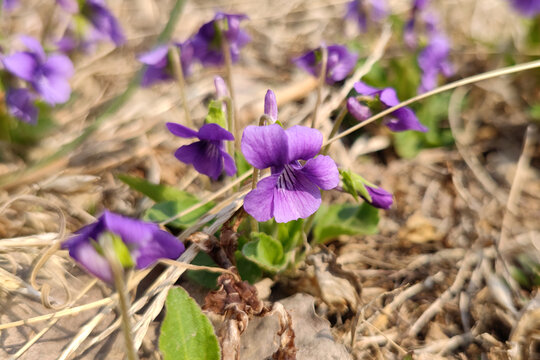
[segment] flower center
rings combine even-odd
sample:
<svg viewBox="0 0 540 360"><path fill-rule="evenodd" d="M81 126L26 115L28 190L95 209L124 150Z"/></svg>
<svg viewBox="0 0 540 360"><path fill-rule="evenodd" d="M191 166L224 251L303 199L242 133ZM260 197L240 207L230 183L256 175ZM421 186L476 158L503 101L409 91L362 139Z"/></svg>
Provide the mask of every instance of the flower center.
<svg viewBox="0 0 540 360"><path fill-rule="evenodd" d="M294 184L296 181L296 176L294 168L290 164L286 164L288 165L285 165L278 179L277 185L278 189L292 190L294 188Z"/></svg>

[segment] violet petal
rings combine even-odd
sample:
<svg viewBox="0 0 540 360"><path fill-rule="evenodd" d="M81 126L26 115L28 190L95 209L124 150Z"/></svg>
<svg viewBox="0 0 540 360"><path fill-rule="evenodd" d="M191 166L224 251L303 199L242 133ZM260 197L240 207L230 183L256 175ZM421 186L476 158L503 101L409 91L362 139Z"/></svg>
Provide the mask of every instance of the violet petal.
<svg viewBox="0 0 540 360"><path fill-rule="evenodd" d="M247 126L244 131L241 142L241 148L245 158L251 165L259 169L263 169L274 166L281 166L287 163L288 149L288 138L285 131L277 124L265 126Z"/></svg>
<svg viewBox="0 0 540 360"><path fill-rule="evenodd" d="M329 190L334 188L339 185L340 177L336 164L330 156L320 155L315 158L308 160L300 171L303 175L320 188L324 190Z"/></svg>
<svg viewBox="0 0 540 360"><path fill-rule="evenodd" d="M281 173L277 183L277 187L274 189L273 206L273 212L276 222L280 223L284 223L301 218L306 218L313 214L320 206L321 202L321 196L319 188L304 175L301 172L290 167L286 167Z"/></svg>
<svg viewBox="0 0 540 360"><path fill-rule="evenodd" d="M198 137L198 132L195 131L187 127L180 124L168 122L166 125L169 131L173 134L180 137L185 138L191 138Z"/></svg>
<svg viewBox="0 0 540 360"><path fill-rule="evenodd" d="M323 139L321 132L315 129L297 125L290 128L285 131L288 143L288 153L287 160L288 163L299 159L306 160L310 159L317 155L321 148Z"/></svg>
<svg viewBox="0 0 540 360"><path fill-rule="evenodd" d="M265 178L259 181L256 188L248 193L245 197L244 202L244 209L258 221L263 222L271 219L274 215L274 210L273 206L274 198L274 190L277 184L279 173Z"/></svg>

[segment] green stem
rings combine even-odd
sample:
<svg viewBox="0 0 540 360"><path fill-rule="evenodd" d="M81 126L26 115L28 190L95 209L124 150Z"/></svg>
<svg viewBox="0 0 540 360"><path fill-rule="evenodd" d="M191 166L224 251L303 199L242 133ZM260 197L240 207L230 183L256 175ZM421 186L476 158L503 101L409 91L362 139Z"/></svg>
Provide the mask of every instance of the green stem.
<svg viewBox="0 0 540 360"><path fill-rule="evenodd" d="M224 99L226 105L227 115L227 125L229 132L231 132L235 138L236 140L236 137L234 133L234 113L232 97L228 97ZM228 151L231 156L231 157L235 158L235 149L234 142L228 141L227 144Z"/></svg>
<svg viewBox="0 0 540 360"><path fill-rule="evenodd" d="M124 278L124 271L115 251L112 242L110 238L101 245L105 256L110 266L112 273L115 287L118 294L119 304L118 303L121 316L121 320L122 330L124 337L127 355L128 360L139 360L138 355L133 340L129 311L130 308L128 299L126 295L126 288Z"/></svg>
<svg viewBox="0 0 540 360"><path fill-rule="evenodd" d="M183 108L185 113L186 123L189 127L193 128L193 123L191 119L190 113L185 92L185 80L182 67L181 60L181 49L173 45L169 50L169 59L171 60L173 72L175 76L179 86L179 90L181 98Z"/></svg>
<svg viewBox="0 0 540 360"><path fill-rule="evenodd" d="M326 46L322 46L321 51L322 57L321 72L319 75L317 90L317 96L312 119L312 123L311 127L316 128L318 120L318 112L320 105L322 101L322 90L325 84L327 67L328 53Z"/></svg>
<svg viewBox="0 0 540 360"><path fill-rule="evenodd" d="M227 107L228 114L229 130L233 135L235 139L235 148L238 148L239 140L236 131L237 126L236 121L236 106L235 93L233 85L232 66L232 60L230 52L230 48L226 37L225 37L223 33L221 34L222 44L222 50L224 55L225 63L225 68L226 74L225 78L230 95L230 103Z"/></svg>
<svg viewBox="0 0 540 360"><path fill-rule="evenodd" d="M329 138L332 138L338 132L341 125L344 119L348 112L347 107L343 106L338 115L334 123L333 127L329 136ZM328 154L331 143L329 143L322 149L321 153L322 155L326 155Z"/></svg>

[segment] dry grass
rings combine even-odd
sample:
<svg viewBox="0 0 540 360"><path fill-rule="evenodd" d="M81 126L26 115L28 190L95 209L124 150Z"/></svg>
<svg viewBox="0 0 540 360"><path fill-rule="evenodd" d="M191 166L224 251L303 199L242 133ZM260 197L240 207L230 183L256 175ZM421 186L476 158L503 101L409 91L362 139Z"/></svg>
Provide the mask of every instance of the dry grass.
<svg viewBox="0 0 540 360"><path fill-rule="evenodd" d="M540 301L537 288L526 290L518 286L508 272L523 253L540 263L540 189L538 129L529 123L525 105L539 101L539 94L530 75L538 71L455 88L448 111L449 124L456 141L456 148L424 150L415 160L399 160L390 148L389 134L374 130L371 138L360 137L351 147L337 140L329 153L344 167L352 168L394 192L397 205L382 215L379 235L343 238L329 246L344 269L358 275L362 288L356 328L346 317L333 328L338 341L348 344L355 339L350 350L354 358L400 358L412 352L415 359L457 358L520 359L539 357ZM137 217L151 204L115 178L118 173L127 173L192 191L205 200L217 199L219 204L208 216L179 236L182 240L212 219L217 219L206 232L212 233L240 207L245 190L231 197L220 185L201 181L193 169L180 163L171 155L182 142L168 134L163 124L168 121L182 122L184 115L177 86L171 83L140 90L75 150L44 167L27 172L0 189L0 358L25 359L122 358L122 341L117 339L116 294L80 270L58 246L69 233L94 220L93 213L104 208ZM286 1L188 2L174 33L176 39L185 39L218 9L249 13L247 27L253 39L233 73L242 125L255 122L262 110L263 97L267 87L276 90L281 120L290 125L308 121L316 100L313 80L291 67L289 59L323 40L343 39L342 17L345 0ZM13 174L77 138L111 99L123 92L139 67L133 55L150 48L166 22L173 1L108 1L119 16L130 39L122 50L103 45L96 54L76 59L76 74L72 82L77 97L54 114L60 127L27 152L1 143L0 175ZM501 33L501 23L516 23L516 18L503 6L487 0L470 1L458 0L441 4L447 22L453 38L460 77L500 68L503 58L486 47L471 44L480 27L488 27L503 42L522 48L519 25ZM153 334L168 290L180 277L184 270L168 266L148 284L140 285L149 271L133 273L128 286L134 295L132 307L135 341L145 358L158 359ZM0 26L5 34L25 33L40 36L49 16L61 25L49 29L48 34L59 34L66 19L48 3L27 1L33 3ZM219 71L197 68L188 82L187 98L195 124L202 124L206 101L213 93L212 79ZM387 46L390 30L376 27L361 39L371 60L384 62L396 53L391 44ZM323 94L318 121L325 136L330 133L332 112L348 93L347 85L334 93ZM192 244L179 260L189 263L199 250ZM498 22L481 16L480 10L498 14ZM335 201L351 201L342 194L329 194ZM402 2L394 1L397 12L407 12ZM368 65L354 75L359 79L369 69ZM467 96L468 105L462 110L461 102ZM311 289L298 286L294 291Z"/></svg>

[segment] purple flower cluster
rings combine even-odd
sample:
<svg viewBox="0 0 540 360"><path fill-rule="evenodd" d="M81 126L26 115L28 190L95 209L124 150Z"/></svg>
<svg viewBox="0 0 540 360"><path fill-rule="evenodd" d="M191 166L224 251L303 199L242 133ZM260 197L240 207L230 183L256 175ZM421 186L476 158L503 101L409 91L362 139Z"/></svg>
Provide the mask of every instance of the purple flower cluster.
<svg viewBox="0 0 540 360"><path fill-rule="evenodd" d="M540 14L540 1L536 0L509 0L511 5L521 14L526 17L533 17L539 14Z"/></svg>
<svg viewBox="0 0 540 360"><path fill-rule="evenodd" d="M362 82L358 82L354 84L354 88L358 94L364 97L368 97L371 103L375 102L374 107L385 109L398 105L400 102L397 96L396 91L392 88L386 88L380 89L372 87ZM391 130L397 132L409 130L414 130L424 132L428 131L426 127L422 125L410 107L403 107L395 111L386 117L385 125ZM347 101L347 107L350 113L359 121L365 121L371 114L370 106L361 104L356 98L350 97Z"/></svg>
<svg viewBox="0 0 540 360"><path fill-rule="evenodd" d="M244 202L244 209L258 221L266 221L274 217L276 221L281 223L308 217L320 207L321 201L320 189L327 190L335 188L339 183L339 173L335 162L328 156L321 155L317 156L322 146L322 135L318 130L301 126L294 126L286 130L276 123L266 126L249 126L244 130L241 143L242 152L248 162L257 169L271 168L271 175L259 181L256 188L246 195Z"/></svg>
<svg viewBox="0 0 540 360"><path fill-rule="evenodd" d="M238 61L241 48L245 46L250 40L250 38L245 31L240 28L240 24L242 20L247 19L247 16L240 14L227 14L219 11L210 22L205 23L193 37L182 43L173 43L172 45L177 46L181 54L181 62L184 75L189 75L191 66L195 60L199 61L204 67L213 66L222 66L225 62L223 40L225 37L229 49L232 62ZM172 79L172 70L168 53L168 49L170 44L158 46L152 50L139 56L139 61L147 65L142 81L142 86L148 86L160 81L164 81Z"/></svg>
<svg viewBox="0 0 540 360"><path fill-rule="evenodd" d="M192 38L191 40L194 50L194 57L204 66L220 66L225 63L225 59L223 51L223 39L225 36L230 52L232 62L238 61L239 57L240 49L246 45L250 40L250 38L245 31L240 28L240 24L242 20L247 19L247 16L243 14L230 14L219 12L214 16L214 19L204 24Z"/></svg>
<svg viewBox="0 0 540 360"><path fill-rule="evenodd" d="M146 87L158 82L173 79L173 73L169 58L169 50L172 45L180 51L181 57L182 70L185 76L190 74L193 55L193 48L190 42L188 41L183 43L175 43L171 45L160 45L148 52L142 54L137 58L140 62L147 65L146 69L143 74L141 85Z"/></svg>
<svg viewBox="0 0 540 360"><path fill-rule="evenodd" d="M77 261L89 272L95 276L109 283L113 283L112 271L107 261L100 253L100 237L108 232L119 237L128 249L137 269L141 269L149 266L161 258L177 259L185 250L184 245L170 233L162 230L155 224L129 218L113 213L105 211L96 222L86 226L77 231L73 237L61 246L68 249L71 256Z"/></svg>
<svg viewBox="0 0 540 360"><path fill-rule="evenodd" d="M418 41L418 29L422 23L428 39L426 46L421 50L418 56L418 64L422 72L421 81L418 92L423 93L434 89L437 85L437 81L440 74L445 77L449 77L453 75L453 67L449 60L450 49L450 43L446 35L439 29L437 17L427 9L428 0L413 0L413 4L410 18L406 24L404 30L404 39L407 45L412 48L417 47Z"/></svg>
<svg viewBox="0 0 540 360"><path fill-rule="evenodd" d="M197 171L210 177L216 181L225 168L226 175L231 176L236 173L236 166L233 158L225 151L224 141L233 141L234 137L231 133L218 125L213 123L203 125L198 132L176 123L166 123L168 130L175 135L184 138L197 138L199 141L180 147L175 153L175 157L179 160L187 164L192 164Z"/></svg>
<svg viewBox="0 0 540 360"><path fill-rule="evenodd" d="M348 50L345 46L339 45L326 46L327 54L326 77L326 83L330 85L342 80L354 69L358 56ZM320 46L319 48L312 50L293 60L297 66L316 77L320 75L322 64L322 49Z"/></svg>
<svg viewBox="0 0 540 360"><path fill-rule="evenodd" d="M347 10L345 16L346 19L350 19L357 23L360 31L365 32L367 29L368 22L368 18L377 21L379 21L383 19L387 16L388 12L386 0L351 0L347 5ZM369 3L369 8L367 6Z"/></svg>
<svg viewBox="0 0 540 360"><path fill-rule="evenodd" d="M68 80L72 75L74 70L70 59L64 55L55 53L47 55L40 44L36 39L24 36L20 39L26 47L28 51L17 52L11 55L2 57L1 59L5 69L20 79L26 81L44 101L51 105L63 103L69 99L71 91ZM33 103L35 97L27 88L9 88L7 92L6 101L8 109L11 115L23 121L34 124L37 120L37 109Z"/></svg>
<svg viewBox="0 0 540 360"><path fill-rule="evenodd" d="M76 17L84 19L84 26L81 28L80 24L74 27L78 30L70 28L63 38L58 41L57 45L59 49L65 52L69 52L78 49L87 52L92 49L95 44L102 41L108 40L119 46L125 42L125 38L121 26L116 18L107 7L104 0L86 0L82 1L70 0L56 0L58 5L62 7L67 12L73 14L78 14Z"/></svg>

